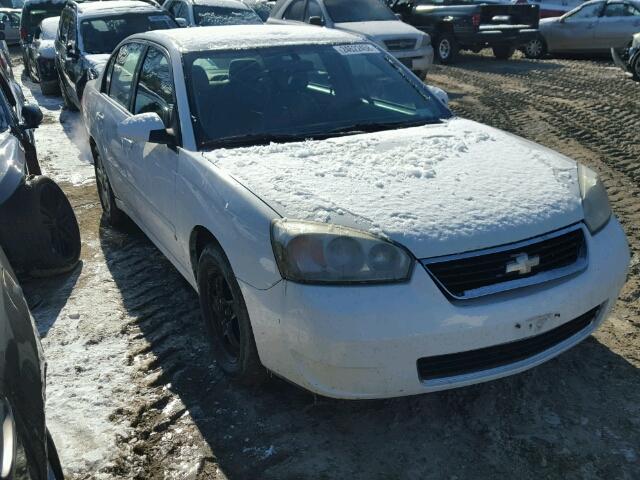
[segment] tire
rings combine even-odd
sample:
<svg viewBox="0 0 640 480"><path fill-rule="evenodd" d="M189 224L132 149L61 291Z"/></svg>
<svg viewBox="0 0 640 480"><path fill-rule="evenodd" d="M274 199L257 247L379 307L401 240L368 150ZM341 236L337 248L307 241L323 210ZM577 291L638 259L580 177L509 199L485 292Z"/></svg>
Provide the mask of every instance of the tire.
<svg viewBox="0 0 640 480"><path fill-rule="evenodd" d="M73 210L65 194L55 182L46 176L36 176L26 181L0 208L0 242L15 269L28 275L39 277L64 273L73 269L79 261L81 246L79 227Z"/></svg>
<svg viewBox="0 0 640 480"><path fill-rule="evenodd" d="M547 48L546 43L541 36L537 36L537 37L531 40L522 47L522 51L526 58L533 59L539 59L545 56L547 52Z"/></svg>
<svg viewBox="0 0 640 480"><path fill-rule="evenodd" d="M515 47L509 46L496 46L492 48L495 58L499 60L506 60L512 57L515 51Z"/></svg>
<svg viewBox="0 0 640 480"><path fill-rule="evenodd" d="M197 276L201 310L208 332L214 356L218 364L225 373L244 385L254 385L262 383L267 378L267 372L260 362L249 317L241 291L227 258L219 247L212 243L204 248L198 261Z"/></svg>
<svg viewBox="0 0 640 480"><path fill-rule="evenodd" d="M59 92L59 82L51 81L45 82L39 68L36 63L36 68L38 71L38 76L40 80L40 85L41 91L43 95L50 96L57 95Z"/></svg>
<svg viewBox="0 0 640 480"><path fill-rule="evenodd" d="M637 55L631 67L631 72L633 77L635 81L640 81L640 55Z"/></svg>
<svg viewBox="0 0 640 480"><path fill-rule="evenodd" d="M104 216L108 224L116 228L122 227L127 216L117 207L114 194L106 171L100 155L96 148L92 146L92 153L93 155L97 189Z"/></svg>
<svg viewBox="0 0 640 480"><path fill-rule="evenodd" d="M47 480L64 480L64 476L61 464L56 447L52 438L48 430L47 431Z"/></svg>
<svg viewBox="0 0 640 480"><path fill-rule="evenodd" d="M63 98L64 108L70 111L78 111L78 109L68 96L65 85L59 73L58 74L58 78L59 86L62 98Z"/></svg>
<svg viewBox="0 0 640 480"><path fill-rule="evenodd" d="M442 33L437 38L435 45L435 53L441 64L445 64L445 65L453 63L459 51L459 47L455 38L451 33Z"/></svg>

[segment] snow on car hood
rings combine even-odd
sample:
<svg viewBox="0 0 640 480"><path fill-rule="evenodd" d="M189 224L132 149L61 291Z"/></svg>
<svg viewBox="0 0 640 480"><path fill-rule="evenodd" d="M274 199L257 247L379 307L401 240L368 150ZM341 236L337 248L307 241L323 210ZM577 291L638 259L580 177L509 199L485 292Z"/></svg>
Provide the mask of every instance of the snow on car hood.
<svg viewBox="0 0 640 480"><path fill-rule="evenodd" d="M369 38L374 39L394 37L407 37L418 38L423 34L412 26L400 21L389 20L387 21L348 22L335 23L335 28L353 33L364 35Z"/></svg>
<svg viewBox="0 0 640 480"><path fill-rule="evenodd" d="M101 73L104 68L110 57L110 54L86 54L84 57L91 67L95 69L98 74Z"/></svg>
<svg viewBox="0 0 640 480"><path fill-rule="evenodd" d="M441 124L335 138L323 140L219 150L204 153L212 162L235 178L284 217L339 224L358 228L388 237L406 246L420 259L491 247L530 238L580 221L583 217L575 162L553 151L496 129L467 120L453 119Z"/></svg>

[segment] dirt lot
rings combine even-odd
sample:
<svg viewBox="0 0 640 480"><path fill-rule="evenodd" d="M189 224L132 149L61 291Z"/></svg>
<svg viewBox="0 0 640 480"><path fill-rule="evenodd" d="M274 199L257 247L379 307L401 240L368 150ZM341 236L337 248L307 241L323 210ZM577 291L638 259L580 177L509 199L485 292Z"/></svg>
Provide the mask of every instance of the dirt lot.
<svg viewBox="0 0 640 480"><path fill-rule="evenodd" d="M71 478L200 479L222 478L237 479L360 478L364 479L565 478L640 479L640 87L606 61L562 60L500 62L486 56L464 55L455 67L437 67L428 80L449 92L453 109L460 115L513 132L557 150L598 170L606 182L614 209L627 231L634 255L630 277L614 313L599 332L568 353L530 372L503 380L443 393L383 401L349 402L316 398L278 379L255 391L230 383L210 359L195 294L175 270L135 227L119 233L101 225L101 214L94 184L65 184L82 226L83 264L67 278L30 283L26 287L49 359L49 414L52 429ZM40 150L45 168L54 169L58 157ZM69 114L51 109L49 120L70 122ZM96 423L90 405L109 411L108 417ZM65 141L79 142L77 135L67 134ZM82 458L85 445L92 454L91 458Z"/></svg>

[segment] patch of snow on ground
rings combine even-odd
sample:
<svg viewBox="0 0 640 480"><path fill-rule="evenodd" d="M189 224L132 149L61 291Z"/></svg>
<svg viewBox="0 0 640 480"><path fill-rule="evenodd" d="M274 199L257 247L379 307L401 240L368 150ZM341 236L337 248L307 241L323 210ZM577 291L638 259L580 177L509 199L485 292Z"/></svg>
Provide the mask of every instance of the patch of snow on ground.
<svg viewBox="0 0 640 480"><path fill-rule="evenodd" d="M402 243L420 257L436 256L489 247L528 238L572 224L582 218L576 165L560 155L490 127L459 118L441 124L321 140L232 149L223 149L204 154L214 163L240 181L285 217L343 224L382 234Z"/></svg>
<svg viewBox="0 0 640 480"><path fill-rule="evenodd" d="M28 102L38 103L44 115L42 124L35 132L36 145L40 164L44 174L59 182L68 182L74 185L80 185L94 182L95 174L88 139L80 113L62 110L62 103L59 97L44 96L41 92L39 85L27 79L24 73L22 64L14 68L15 77L22 85L24 94Z"/></svg>

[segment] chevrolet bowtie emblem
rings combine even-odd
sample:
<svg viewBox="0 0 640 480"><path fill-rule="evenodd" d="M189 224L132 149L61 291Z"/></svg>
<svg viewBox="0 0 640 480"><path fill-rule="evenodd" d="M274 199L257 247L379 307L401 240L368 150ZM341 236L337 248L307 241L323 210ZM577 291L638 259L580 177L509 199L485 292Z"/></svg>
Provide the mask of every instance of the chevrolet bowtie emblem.
<svg viewBox="0 0 640 480"><path fill-rule="evenodd" d="M531 272L533 267L539 266L540 262L540 257L537 255L530 258L527 253L523 253L514 256L514 261L510 262L506 265L506 273L517 273L521 275L527 274Z"/></svg>

